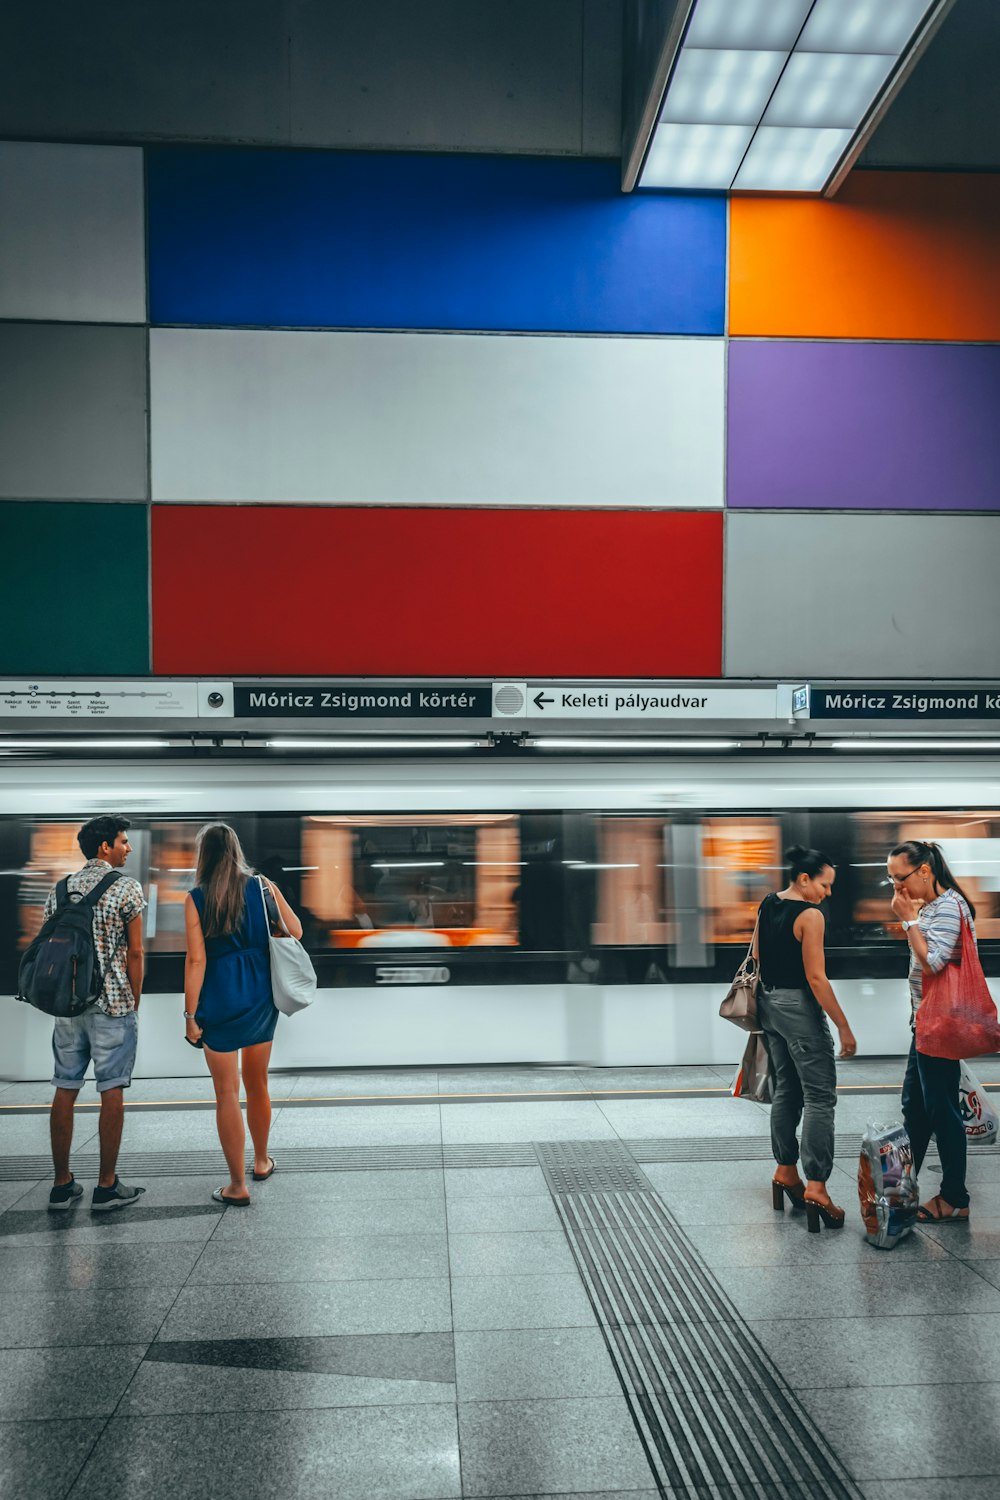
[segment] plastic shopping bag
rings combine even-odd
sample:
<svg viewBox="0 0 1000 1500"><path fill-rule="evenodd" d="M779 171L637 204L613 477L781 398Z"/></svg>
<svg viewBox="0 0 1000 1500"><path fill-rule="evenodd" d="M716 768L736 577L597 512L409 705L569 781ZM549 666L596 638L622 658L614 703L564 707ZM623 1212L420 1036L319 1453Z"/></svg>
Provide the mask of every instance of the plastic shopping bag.
<svg viewBox="0 0 1000 1500"><path fill-rule="evenodd" d="M996 1006L986 981L970 926L963 918L960 963L947 963L941 973L922 975L922 999L916 1014L916 1048L925 1055L955 1060L1000 1052L1000 1026Z"/></svg>
<svg viewBox="0 0 1000 1500"><path fill-rule="evenodd" d="M913 1170L912 1149L907 1131L901 1123L882 1125L869 1123L862 1140L858 1174L859 1199L866 1240L878 1248L892 1249L911 1230L915 1222L919 1203L918 1184Z"/></svg>
<svg viewBox="0 0 1000 1500"><path fill-rule="evenodd" d="M769 1103L773 1097L773 1079L770 1068L770 1061L764 1033L758 1031L750 1033L742 1060L735 1075L730 1091L733 1096L763 1103Z"/></svg>
<svg viewBox="0 0 1000 1500"><path fill-rule="evenodd" d="M993 1145L997 1140L1000 1127L1000 1117L995 1106L976 1076L966 1062L962 1061L960 1070L959 1103L968 1143Z"/></svg>

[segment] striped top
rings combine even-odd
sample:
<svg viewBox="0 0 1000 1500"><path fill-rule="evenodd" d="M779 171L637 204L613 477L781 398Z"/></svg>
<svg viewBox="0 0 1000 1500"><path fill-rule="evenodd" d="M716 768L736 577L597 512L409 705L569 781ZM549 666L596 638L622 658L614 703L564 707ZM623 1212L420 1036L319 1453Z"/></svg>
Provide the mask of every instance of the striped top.
<svg viewBox="0 0 1000 1500"><path fill-rule="evenodd" d="M968 921L975 937L975 928L971 912L965 900L954 889L947 889L939 896L924 906L918 914L918 924L928 943L928 964L934 973L940 973L949 962L959 962L961 951L961 923L963 918ZM922 998L923 969L911 948L908 980L912 1007L915 1015Z"/></svg>

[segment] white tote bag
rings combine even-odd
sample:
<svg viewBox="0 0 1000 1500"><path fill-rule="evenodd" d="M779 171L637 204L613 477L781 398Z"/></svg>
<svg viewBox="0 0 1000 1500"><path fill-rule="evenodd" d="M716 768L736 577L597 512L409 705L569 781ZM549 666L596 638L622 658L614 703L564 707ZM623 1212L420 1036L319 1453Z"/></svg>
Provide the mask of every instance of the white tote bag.
<svg viewBox="0 0 1000 1500"><path fill-rule="evenodd" d="M1000 1117L993 1102L967 1062L962 1060L960 1070L959 1104L968 1143L992 1145L997 1142Z"/></svg>
<svg viewBox="0 0 1000 1500"><path fill-rule="evenodd" d="M278 921L282 933L276 937L272 930L265 886L260 876L257 881L260 891L268 930L273 1001L276 1007L282 1014L293 1015L309 1006L315 998L318 982L314 968L300 940L289 934L278 909Z"/></svg>

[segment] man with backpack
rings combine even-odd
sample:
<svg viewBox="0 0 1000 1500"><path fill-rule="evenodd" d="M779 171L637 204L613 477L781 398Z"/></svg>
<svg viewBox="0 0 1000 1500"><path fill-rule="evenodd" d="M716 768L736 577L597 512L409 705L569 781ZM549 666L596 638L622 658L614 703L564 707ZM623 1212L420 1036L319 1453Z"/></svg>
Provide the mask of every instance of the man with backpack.
<svg viewBox="0 0 1000 1500"><path fill-rule="evenodd" d="M99 1131L100 1173L90 1207L97 1213L134 1205L146 1189L122 1185L115 1172L124 1121L123 1090L130 1085L137 1044L137 1014L143 978L142 913L145 903L140 882L120 873L131 851L128 835L129 820L120 816L98 816L81 827L77 839L87 862L80 871L59 882L47 899L42 930L23 958L20 976L22 997L53 1015L54 1095L50 1123L55 1182L49 1197L49 1209L68 1209L84 1193L69 1169L76 1097L92 1059L101 1103Z"/></svg>

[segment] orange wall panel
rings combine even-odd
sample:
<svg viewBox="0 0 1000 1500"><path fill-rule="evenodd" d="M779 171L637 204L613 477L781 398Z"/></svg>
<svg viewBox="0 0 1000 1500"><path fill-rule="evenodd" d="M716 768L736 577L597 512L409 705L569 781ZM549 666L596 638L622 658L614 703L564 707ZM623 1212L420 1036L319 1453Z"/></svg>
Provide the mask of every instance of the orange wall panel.
<svg viewBox="0 0 1000 1500"><path fill-rule="evenodd" d="M153 655L155 673L511 677L714 677L721 674L722 513L196 505L152 507Z"/></svg>
<svg viewBox="0 0 1000 1500"><path fill-rule="evenodd" d="M731 200L730 333L737 336L1000 341L1000 174L882 172L855 170L833 201L802 198L735 197Z"/></svg>

